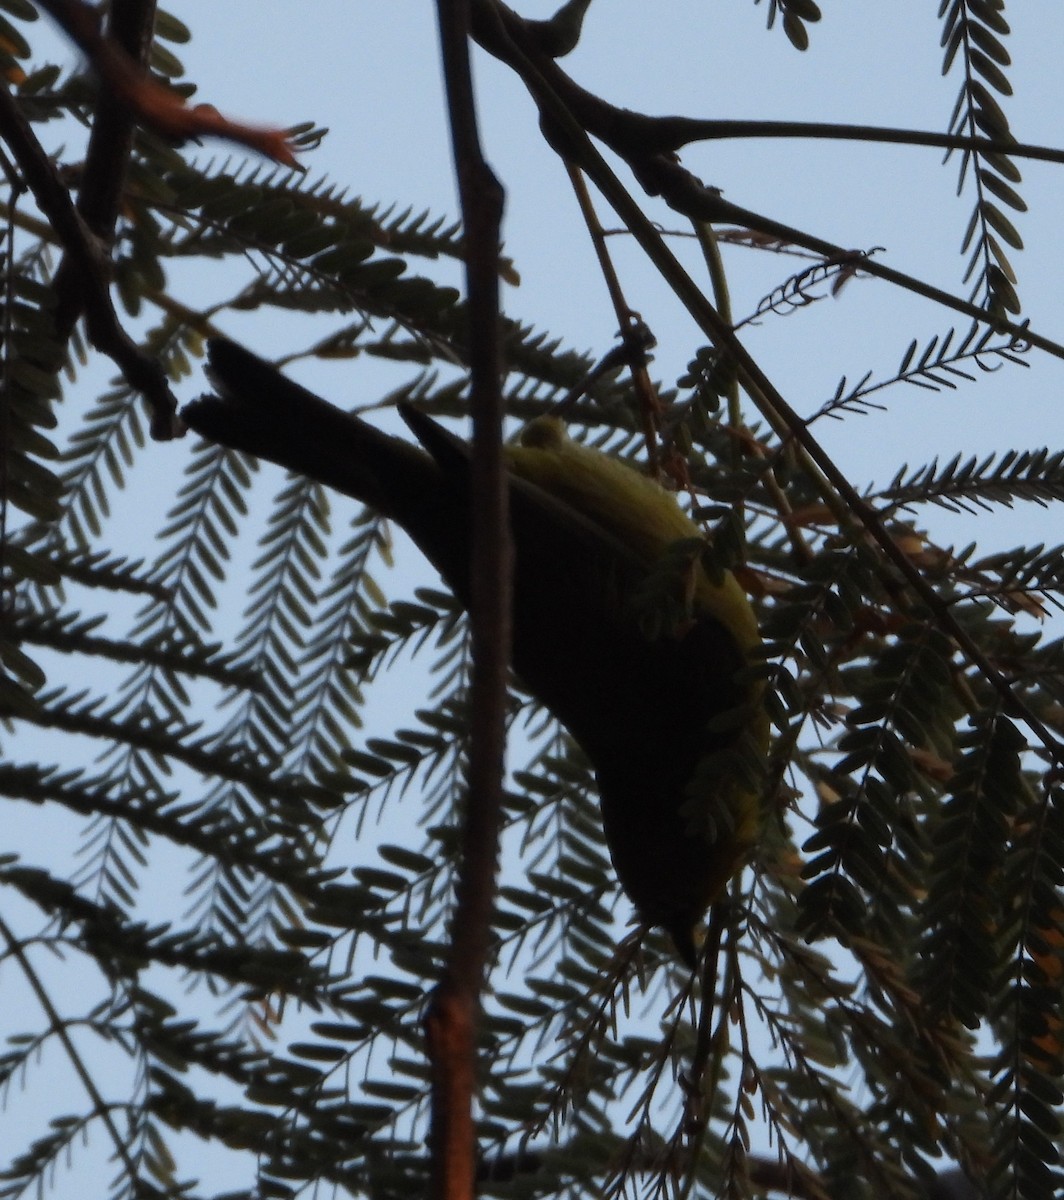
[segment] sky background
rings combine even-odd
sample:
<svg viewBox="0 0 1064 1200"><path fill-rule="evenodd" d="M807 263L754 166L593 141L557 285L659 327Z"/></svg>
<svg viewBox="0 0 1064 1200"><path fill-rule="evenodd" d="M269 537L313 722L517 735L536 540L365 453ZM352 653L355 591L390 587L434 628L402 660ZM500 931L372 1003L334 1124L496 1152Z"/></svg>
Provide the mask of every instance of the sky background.
<svg viewBox="0 0 1064 1200"><path fill-rule="evenodd" d="M960 81L955 73L943 79L934 7L920 0L828 5L804 55L794 51L780 29L764 31L767 4L697 0L652 7L630 0L595 0L579 47L563 64L579 83L617 103L652 113L854 122L942 130L949 119ZM310 118L331 130L321 149L305 157L308 171L348 183L354 195L453 216L457 210L437 59L434 9L429 3L316 3L308 8L270 0L250 7L227 5L225 19L201 19L202 4L173 6L197 33L181 55L204 100L239 118L283 125ZM790 140L715 143L684 149L682 161L731 200L855 250L884 246L883 262L963 293L960 245L973 203L970 189L957 199L957 160L943 166L940 151ZM562 168L538 136L534 106L509 70L479 54L475 66L485 150L507 193L504 240L522 281L504 297L508 311L598 356L610 347L617 329ZM1009 369L990 382L938 396L912 388L892 389L889 412L817 429L858 481L885 481L901 463L999 446L1003 420L1019 448L1052 442L1064 363L1030 355L1034 370ZM913 337L925 341L967 321L871 279L849 285L842 296L785 319L769 319L743 335L778 387L799 413L811 413L832 394L841 376L890 375ZM1059 142L1064 84L1053 50L1064 36L1064 7L1026 4L1010 12L1015 97L1004 104L1019 140ZM1064 239L1059 218L1059 167L1025 162L1023 192L1031 211L1015 218L1028 250L1014 256L1027 317L1050 336L1060 336L1059 271ZM675 380L701 338L634 247L613 239L625 286L658 337L657 372L665 382ZM738 315L802 265L790 259L725 248ZM275 353L281 321L248 318L246 340ZM330 391L337 398L372 379L343 367ZM670 229L681 224L662 204L647 207ZM547 17L553 5L529 2L523 15Z"/></svg>
<svg viewBox="0 0 1064 1200"><path fill-rule="evenodd" d="M426 1L227 0L224 5L174 0L168 7L194 31L191 45L174 48L199 87L197 98L238 119L283 127L309 119L331 131L320 148L304 158L311 177L326 176L366 199L455 217L457 210L438 61L434 7ZM942 77L935 6L926 0L827 2L806 54L796 53L779 28L765 33L767 5L745 0L594 0L579 49L562 64L582 85L616 103L651 113L854 122L944 130L958 92L959 76ZM683 162L734 202L856 250L884 246L883 261L947 289L965 292L960 244L971 212L972 192L956 197L957 165L934 150L789 141L713 143L684 150ZM533 105L510 71L478 54L475 69L485 150L507 193L504 244L522 279L505 297L507 311L598 357L614 344L615 322L564 172L539 137ZM1028 370L1011 366L947 394L897 387L884 395L888 411L816 425L818 434L859 486L888 481L900 466L965 452L1064 446L1061 407L1064 362L1031 353ZM968 322L866 278L794 316L767 318L743 335L771 378L798 413L811 414L834 392L840 377L890 376L909 345ZM1062 144L1064 5L1028 3L1009 7L1015 97L1004 104L1018 140ZM1061 299L1064 223L1060 221L1062 167L1023 162L1023 193L1031 211L1015 218L1028 250L1014 255L1025 316L1050 338L1064 339ZM658 337L654 375L671 385L702 339L633 246L612 240L627 291ZM111 532L118 548L139 557L178 485L189 446L180 442L147 448ZM996 545L1060 541L1058 514L1028 506L1021 511L956 517L922 512L939 543ZM298 378L340 402L369 401L396 382L391 367L363 359L339 365L299 364ZM725 247L738 316L802 265L791 259ZM267 354L295 351L311 339L291 316L258 313L222 321L227 331ZM72 850L78 831L34 811L12 837L30 861L54 860ZM232 289L220 275L198 268L174 279L177 295L195 306ZM36 1125L55 1098L40 1095L2 1118ZM213 144L185 151L196 160L246 157L239 148ZM114 372L107 364L94 366L77 384L86 393ZM546 17L554 6L529 0L517 7L525 16ZM182 399L190 399L207 385L199 374L179 385ZM668 229L681 225L661 204L648 209ZM177 876L158 885L177 896L185 881ZM698 272L693 248L684 248L685 260ZM458 283L460 273L445 264L443 274Z"/></svg>

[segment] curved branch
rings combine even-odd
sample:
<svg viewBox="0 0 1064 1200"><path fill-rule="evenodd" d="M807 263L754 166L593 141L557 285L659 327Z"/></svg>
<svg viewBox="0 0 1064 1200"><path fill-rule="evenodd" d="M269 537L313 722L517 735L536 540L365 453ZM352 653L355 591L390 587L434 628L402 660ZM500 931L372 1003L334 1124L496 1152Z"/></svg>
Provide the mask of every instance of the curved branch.
<svg viewBox="0 0 1064 1200"><path fill-rule="evenodd" d="M544 53L528 23L499 0L473 0L473 33L481 47L511 67L521 78L539 108L545 137L563 158L578 162L582 150L573 136L573 128L598 139L625 160L645 190L660 197L676 211L696 221L737 223L832 258L852 251L729 202L679 163L674 152L691 141L741 136L857 137L863 127L796 123L727 122L674 116L654 117L618 107L580 86ZM863 271L1024 340L1057 357L1064 358L1064 345L917 279L871 258L862 263ZM1017 146L986 139L882 129L871 140L1018 154ZM1028 145L1028 156L1064 162L1064 152Z"/></svg>
<svg viewBox="0 0 1064 1200"><path fill-rule="evenodd" d="M516 68L541 108L541 119L548 141L563 158L577 163L593 181L704 333L735 362L740 381L782 441L799 445L813 468L823 477L823 497L843 523L861 527L916 597L1003 699L1009 713L1023 719L1054 764L1064 764L1064 745L1026 704L955 617L952 611L890 534L880 518L849 481L709 301L667 245L656 227L634 200L590 140L588 132L550 84L552 77L561 73L553 60L527 57L511 40L506 54L521 65ZM697 188L707 202L719 201L721 215L693 213L699 220L737 219L733 214L746 212L722 201L670 159L660 154L632 165L638 176L650 163L657 179L672 178L684 189ZM505 40L513 27L520 35L520 20L496 0L475 0L474 12L482 16L494 12ZM993 323L1038 346L1042 342L1026 328L995 319ZM950 306L967 312L974 307L949 296ZM1064 358L1064 347L1051 343L1044 348ZM977 309L971 315L985 323L991 320L988 313ZM866 260L861 267L874 274L875 260ZM838 249L818 242L818 252Z"/></svg>
<svg viewBox="0 0 1064 1200"><path fill-rule="evenodd" d="M180 431L176 416L177 402L158 361L142 352L122 326L113 304L108 285L108 261L99 242L76 209L54 166L6 86L0 86L0 135L8 145L40 209L48 219L80 277L88 331L94 345L117 364L130 386L144 395L152 412L152 434L163 441Z"/></svg>
<svg viewBox="0 0 1064 1200"><path fill-rule="evenodd" d="M480 47L507 64L531 87L524 65L529 61L585 129L626 159L673 153L694 142L738 138L791 138L862 141L996 153L1064 164L1064 150L1039 145L927 131L838 123L718 119L677 116L652 116L613 105L575 82L544 48L535 21L525 20L500 0L473 0L473 34Z"/></svg>

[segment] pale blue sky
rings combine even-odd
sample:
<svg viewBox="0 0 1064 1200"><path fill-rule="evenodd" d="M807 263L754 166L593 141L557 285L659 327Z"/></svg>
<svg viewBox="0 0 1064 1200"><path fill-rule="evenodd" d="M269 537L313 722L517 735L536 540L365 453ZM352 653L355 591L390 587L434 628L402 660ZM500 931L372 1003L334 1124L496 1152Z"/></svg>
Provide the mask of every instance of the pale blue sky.
<svg viewBox="0 0 1064 1200"><path fill-rule="evenodd" d="M311 176L326 175L367 198L457 215L437 58L434 6L425 0L309 0L172 1L170 8L194 29L192 45L175 49L201 87L197 99L251 122L286 125L310 119L331 129L322 148L304 159ZM612 101L657 113L860 122L944 129L960 80L941 77L935 6L924 0L830 2L805 55L794 52L780 30L764 32L766 6L747 0L594 0L580 49L563 63L581 83ZM683 159L731 200L855 249L886 246L885 262L958 289L964 261L958 251L971 208L971 193L955 199L956 167L934 150L763 141L691 147ZM509 312L599 355L612 345L616 326L560 166L539 141L533 106L510 72L478 55L476 69L486 150L507 192L506 247L523 279L507 296ZM1020 448L1064 445L1061 405L1064 364L1045 355L1029 355L1030 369L1010 368L950 394L894 388L885 398L890 411L817 427L859 486L888 480L902 463L1007 445ZM777 385L798 412L811 413L833 392L840 376L890 375L910 341L968 323L871 280L851 282L841 296L784 319L767 319L744 335ZM1005 105L1019 140L1064 143L1063 4L1010 5L1016 97ZM1021 163L1030 213L1016 219L1029 251L1014 257L1027 316L1047 335L1064 341L1060 270L1064 255L1060 200L1064 168ZM633 247L614 241L629 295L659 337L656 369L667 382L675 378L701 339ZM931 512L936 538L949 543L1059 541L1058 513L1030 509L962 519ZM739 315L796 269L795 261L728 249ZM340 401L370 398L381 386L383 368L361 359L338 368L300 366L300 377ZM303 345L288 318L253 315L225 327L259 350L280 354ZM172 468L175 486L186 445L150 447L140 464L153 503L165 508L170 494L160 480ZM118 518L126 553L149 554L142 536L154 517L137 502ZM180 296L195 305L213 281L209 273L179 279ZM188 154L242 157L238 148L211 144ZM525 16L547 16L552 3L519 5ZM198 376L181 385L187 399L206 385ZM652 211L669 228L681 224L659 204Z"/></svg>
<svg viewBox="0 0 1064 1200"><path fill-rule="evenodd" d="M766 5L720 0L686 0L653 7L637 0L596 0L580 48L563 63L578 81L616 102L658 113L859 122L942 129L954 102L960 77L941 78L937 22L926 0L829 5L805 55L794 52L780 30L764 32ZM456 213L436 54L434 8L426 0L380 5L335 2L226 4L224 19L199 17L205 6L194 0L173 7L197 32L183 55L203 99L239 117L278 125L311 118L331 129L323 148L305 158L308 171L348 182L355 194ZM956 167L934 150L821 142L714 143L684 150L684 161L734 201L853 248L886 247L883 262L962 291L960 244L971 208L971 193L955 199ZM523 280L506 298L511 312L598 354L610 345L616 327L561 168L537 137L533 105L508 70L480 55L476 64L485 147L508 194L504 238ZM1009 369L992 382L939 397L906 388L887 394L893 411L819 430L859 479L885 480L899 462L999 444L1004 412L1014 445L1052 443L1064 363L1031 355L1032 370ZM871 280L794 317L767 321L744 335L786 397L801 412L811 412L833 392L840 375L889 374L909 342L967 322ZM1064 83L1053 49L1064 43L1064 5L1011 6L1014 98L1004 104L1021 141L1060 141ZM1050 336L1064 337L1057 273L1064 239L1059 220L1060 168L1026 162L1023 190L1031 211L1015 219L1029 250L1014 256L1027 316ZM615 243L627 287L659 338L658 368L667 380L683 367L696 337L687 318L641 261L640 251ZM728 251L738 314L795 269L794 261ZM660 203L651 211L673 229L681 224ZM553 5L529 3L525 15L546 16Z"/></svg>

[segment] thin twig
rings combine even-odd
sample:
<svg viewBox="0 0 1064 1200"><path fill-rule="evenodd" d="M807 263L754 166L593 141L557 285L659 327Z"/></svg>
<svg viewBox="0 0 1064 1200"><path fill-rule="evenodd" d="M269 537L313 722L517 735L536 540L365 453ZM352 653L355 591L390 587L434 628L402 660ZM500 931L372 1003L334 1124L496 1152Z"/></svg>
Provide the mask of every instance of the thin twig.
<svg viewBox="0 0 1064 1200"><path fill-rule="evenodd" d="M621 340L620 352L630 369L634 389L638 398L650 469L656 473L660 465L658 430L661 413L661 403L647 368L648 360L646 338L653 336L638 314L628 303L608 249L606 236L579 168L570 163L565 164L606 284L618 323Z"/></svg>
<svg viewBox="0 0 1064 1200"><path fill-rule="evenodd" d="M695 119L688 141L743 139L839 140L866 143L882 143L1000 155L1064 164L1064 150L1055 147L929 131L839 123L821 123L789 121Z"/></svg>
<svg viewBox="0 0 1064 1200"><path fill-rule="evenodd" d="M5 922L0 917L0 933L8 947L8 951L17 962L43 1010L53 1031L60 1040L71 1064L82 1083L92 1103L94 1111L104 1124L114 1145L117 1156L122 1162L131 1186L137 1181L137 1172L126 1145L92 1076L71 1038L64 1021L53 1004L46 988L30 962L22 945Z"/></svg>

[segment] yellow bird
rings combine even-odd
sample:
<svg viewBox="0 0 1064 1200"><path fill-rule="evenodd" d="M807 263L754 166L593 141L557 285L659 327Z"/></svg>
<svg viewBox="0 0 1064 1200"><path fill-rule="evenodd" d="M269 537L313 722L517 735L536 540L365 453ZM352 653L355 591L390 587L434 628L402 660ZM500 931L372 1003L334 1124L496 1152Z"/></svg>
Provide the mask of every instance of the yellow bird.
<svg viewBox="0 0 1064 1200"><path fill-rule="evenodd" d="M730 572L712 581L690 548L701 535L672 493L615 459L573 442L558 419L542 418L529 424L519 445L508 448L511 523L514 547L513 666L527 690L561 722L586 754L596 772L605 838L619 881L642 919L667 931L687 964L696 963L695 928L755 843L760 825L756 785L749 783L750 748L764 753L769 735L758 686L741 675L760 639L750 601ZM384 433L296 385L252 353L224 339L208 347L209 374L218 391L189 404L182 414L189 427L215 442L265 458L364 502L400 524L463 604L469 605L469 446L408 404L399 409L421 447Z"/></svg>

